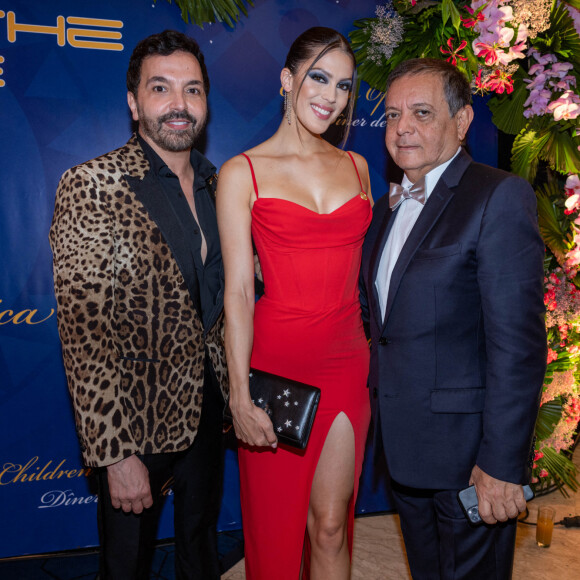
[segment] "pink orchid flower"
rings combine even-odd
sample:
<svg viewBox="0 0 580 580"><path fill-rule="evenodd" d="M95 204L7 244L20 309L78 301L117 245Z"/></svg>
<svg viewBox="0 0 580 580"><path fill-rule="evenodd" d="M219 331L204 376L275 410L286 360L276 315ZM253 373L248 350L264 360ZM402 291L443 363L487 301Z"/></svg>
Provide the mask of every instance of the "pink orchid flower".
<svg viewBox="0 0 580 580"><path fill-rule="evenodd" d="M529 31L526 25L524 24L520 24L518 28L518 32L516 40L516 43L525 43L527 40L529 35Z"/></svg>
<svg viewBox="0 0 580 580"><path fill-rule="evenodd" d="M573 68L573 64L566 62L555 62L552 67L552 72L557 76L562 77L566 76L567 71Z"/></svg>
<svg viewBox="0 0 580 580"><path fill-rule="evenodd" d="M557 62L555 55L550 54L542 55L536 50L532 48L528 51L528 55L533 57L537 60L540 65L546 65L552 63Z"/></svg>
<svg viewBox="0 0 580 580"><path fill-rule="evenodd" d="M523 51L525 50L526 46L524 42L521 42L509 48L509 56L510 54L512 60L514 59L518 59L525 58L526 55Z"/></svg>
<svg viewBox="0 0 580 580"><path fill-rule="evenodd" d="M580 104L572 91L566 91L562 96L548 105L548 110L553 113L555 121L575 119L580 115Z"/></svg>
<svg viewBox="0 0 580 580"><path fill-rule="evenodd" d="M580 194L580 177L576 174L572 174L568 176L565 184L565 188L567 195L572 195L576 189Z"/></svg>
<svg viewBox="0 0 580 580"><path fill-rule="evenodd" d="M580 199L580 194L574 194L569 197L565 200L565 205L567 209L568 210L564 210L568 212L567 214L568 216L571 212L572 213L578 209L578 202Z"/></svg>

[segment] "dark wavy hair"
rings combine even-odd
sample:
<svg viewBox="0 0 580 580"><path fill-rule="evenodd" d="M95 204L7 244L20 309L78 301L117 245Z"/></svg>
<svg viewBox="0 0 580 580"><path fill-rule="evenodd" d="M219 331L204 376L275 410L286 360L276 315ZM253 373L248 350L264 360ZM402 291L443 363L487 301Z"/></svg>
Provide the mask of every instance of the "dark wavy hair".
<svg viewBox="0 0 580 580"><path fill-rule="evenodd" d="M180 32L173 30L166 30L160 33L152 35L140 41L136 46L130 58L126 80L128 92L129 91L136 95L141 78L142 61L149 56L159 55L164 56L168 56L178 51L186 52L192 54L198 61L201 69L203 80L205 93L209 95L210 84L203 54L197 42L192 38Z"/></svg>
<svg viewBox="0 0 580 580"><path fill-rule="evenodd" d="M396 66L387 78L387 85L386 92L388 93L389 87L398 79L404 76L413 76L423 74L434 74L439 76L442 80L445 97L449 108L450 116L454 117L456 113L464 107L472 103L471 89L468 81L466 77L458 68L444 60L429 58L417 58L404 61Z"/></svg>
<svg viewBox="0 0 580 580"><path fill-rule="evenodd" d="M343 143L347 140L354 111L357 79L356 68L356 59L353 51L347 39L336 30L325 27L312 27L296 38L290 48L284 66L290 70L294 76L307 60L313 59L300 84L297 95L299 94L308 72L315 66L317 62L329 52L335 50L340 50L349 56L352 60L354 72L353 71L352 86L347 105L343 113L346 118L346 128Z"/></svg>

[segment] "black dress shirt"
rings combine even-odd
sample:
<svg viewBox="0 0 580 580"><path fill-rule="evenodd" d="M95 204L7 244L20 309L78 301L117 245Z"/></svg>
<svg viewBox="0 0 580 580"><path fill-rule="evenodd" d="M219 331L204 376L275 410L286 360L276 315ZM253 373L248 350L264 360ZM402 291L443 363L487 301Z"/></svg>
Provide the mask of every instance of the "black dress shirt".
<svg viewBox="0 0 580 580"><path fill-rule="evenodd" d="M195 219L183 192L178 178L161 158L139 134L138 139L151 166L151 170L161 184L160 193L166 196L167 200L175 215L176 227L180 227L191 252L191 262L185 264L183 273L185 281L197 307L201 307L200 314L205 327L216 304L216 300L220 287L221 252L217 224L215 201L206 181L215 174L216 168L198 151L192 149L190 159L194 172L193 196L199 224ZM200 226L206 241L207 249L206 260L202 262L201 251L202 240Z"/></svg>

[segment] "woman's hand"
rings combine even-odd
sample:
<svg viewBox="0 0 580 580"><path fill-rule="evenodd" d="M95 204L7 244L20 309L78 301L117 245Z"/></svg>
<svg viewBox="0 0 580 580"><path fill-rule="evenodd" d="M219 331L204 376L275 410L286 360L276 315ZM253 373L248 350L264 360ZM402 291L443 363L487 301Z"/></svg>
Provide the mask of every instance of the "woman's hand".
<svg viewBox="0 0 580 580"><path fill-rule="evenodd" d="M233 423L236 435L239 440L250 446L264 447L269 446L275 449L277 446L277 438L274 431L272 422L265 411L251 403L236 408L232 408Z"/></svg>

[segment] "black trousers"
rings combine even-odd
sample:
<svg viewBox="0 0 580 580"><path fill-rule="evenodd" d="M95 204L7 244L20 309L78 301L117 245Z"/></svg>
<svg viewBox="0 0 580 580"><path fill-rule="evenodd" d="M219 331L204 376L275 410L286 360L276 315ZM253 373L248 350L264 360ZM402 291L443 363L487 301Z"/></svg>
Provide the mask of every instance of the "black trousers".
<svg viewBox="0 0 580 580"><path fill-rule="evenodd" d="M170 478L175 478L172 484L174 505L175 559L175 577L179 580L219 580L220 574L217 546L217 522L220 508L223 468L223 397L210 370L205 375L202 411L199 428L194 442L190 448L182 452L139 456L149 470L151 489L154 501L153 506L138 515L113 508L110 499L106 468L98 472L98 524L101 549L100 580L141 580L150 578L152 560L159 519L164 498L161 493ZM211 366L206 359L206 369Z"/></svg>
<svg viewBox="0 0 580 580"><path fill-rule="evenodd" d="M403 487L393 481L392 488L396 507L399 513L405 546L413 580L509 580L512 575L513 558L515 543L517 520L491 525L471 526L465 517L457 500L457 490L421 490Z"/></svg>

